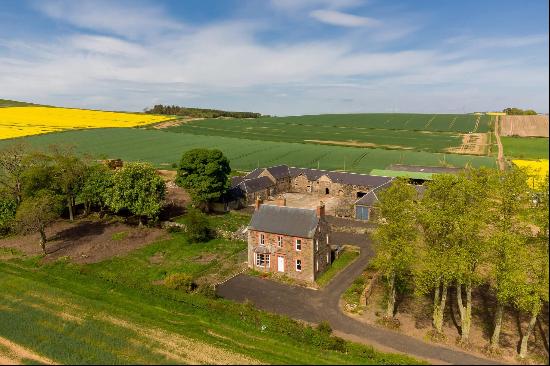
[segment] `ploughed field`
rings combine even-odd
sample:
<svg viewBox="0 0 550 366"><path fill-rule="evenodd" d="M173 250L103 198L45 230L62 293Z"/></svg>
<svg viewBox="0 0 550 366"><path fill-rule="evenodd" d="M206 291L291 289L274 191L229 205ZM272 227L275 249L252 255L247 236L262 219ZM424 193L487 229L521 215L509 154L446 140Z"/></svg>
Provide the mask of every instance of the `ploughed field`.
<svg viewBox="0 0 550 366"><path fill-rule="evenodd" d="M392 150L377 148L369 148L255 140L251 139L164 132L160 130L129 128L118 128L114 129L95 129L64 132L27 137L23 140L37 148L45 148L52 144L75 144L76 151L98 157L120 158L124 160L136 161L137 160L148 161L158 167L165 167L179 161L183 152L195 148L219 148L230 160L232 168L242 170L251 170L257 167L284 164L292 166L317 168L329 170L343 170L361 173L368 173L373 169L383 169L391 164L436 165L448 164L459 167L469 164L475 167L483 166L496 167L495 159L491 157L436 153L422 151ZM0 148L13 142L14 140L0 141Z"/></svg>
<svg viewBox="0 0 550 366"><path fill-rule="evenodd" d="M110 127L131 127L161 122L174 118L170 116L162 116L145 114L101 111L64 108L37 106L11 106L11 104L4 103L9 106L0 108L0 139L8 139L18 137L62 131L72 129L88 129Z"/></svg>
<svg viewBox="0 0 550 366"><path fill-rule="evenodd" d="M311 143L332 145L439 152L443 152L460 147L463 142L463 135L469 133L485 133L489 131L491 123L491 117L485 115L417 114L339 114L329 115L278 117L263 117L256 119L212 119L191 121L164 129L168 132L174 132L244 138L257 140Z"/></svg>

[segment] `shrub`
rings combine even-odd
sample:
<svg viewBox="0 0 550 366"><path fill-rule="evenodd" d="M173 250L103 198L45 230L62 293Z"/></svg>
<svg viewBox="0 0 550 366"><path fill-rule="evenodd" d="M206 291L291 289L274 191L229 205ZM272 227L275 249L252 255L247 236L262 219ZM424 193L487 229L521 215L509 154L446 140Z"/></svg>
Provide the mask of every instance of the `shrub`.
<svg viewBox="0 0 550 366"><path fill-rule="evenodd" d="M165 286L171 289L178 290L183 290L188 293L194 290L196 286L193 280L192 276L184 273L176 273L169 275L165 278L164 283Z"/></svg>
<svg viewBox="0 0 550 366"><path fill-rule="evenodd" d="M205 214L194 208L189 208L187 215L185 216L183 220L186 227L186 233L190 241L195 242L205 242L209 240L210 236L210 224L208 218Z"/></svg>
<svg viewBox="0 0 550 366"><path fill-rule="evenodd" d="M3 235L9 232L14 222L16 211L17 205L15 200L8 197L0 197L0 235Z"/></svg>
<svg viewBox="0 0 550 366"><path fill-rule="evenodd" d="M318 324L317 329L318 330L323 333L329 335L332 333L332 329L328 321L323 321Z"/></svg>

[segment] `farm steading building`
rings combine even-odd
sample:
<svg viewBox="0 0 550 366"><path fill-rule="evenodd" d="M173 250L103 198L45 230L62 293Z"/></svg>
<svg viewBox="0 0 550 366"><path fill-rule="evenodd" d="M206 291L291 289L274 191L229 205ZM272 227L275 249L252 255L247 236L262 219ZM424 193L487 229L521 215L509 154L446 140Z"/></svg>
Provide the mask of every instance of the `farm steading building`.
<svg viewBox="0 0 550 366"><path fill-rule="evenodd" d="M231 187L226 204L227 208L239 208L253 204L258 199L267 199L283 193L305 193L317 195L321 198L337 197L354 203L348 215L360 219L367 220L372 206L376 200L368 199L377 190L388 185L395 178L352 173L328 171L324 170L292 167L284 165L265 168L258 168L243 177L233 177L231 181Z"/></svg>

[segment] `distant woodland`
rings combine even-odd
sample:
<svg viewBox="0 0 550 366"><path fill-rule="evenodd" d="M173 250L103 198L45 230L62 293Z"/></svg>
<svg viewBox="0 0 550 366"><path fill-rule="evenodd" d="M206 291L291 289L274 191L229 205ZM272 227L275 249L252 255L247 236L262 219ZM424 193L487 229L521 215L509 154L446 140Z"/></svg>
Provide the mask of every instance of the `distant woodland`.
<svg viewBox="0 0 550 366"><path fill-rule="evenodd" d="M155 114L174 115L192 117L205 118L231 117L236 118L257 118L263 116L259 113L247 112L238 112L209 109L182 107L174 105L166 105L158 104L151 108L145 109L145 113Z"/></svg>
<svg viewBox="0 0 550 366"><path fill-rule="evenodd" d="M518 108L513 107L511 108L507 108L502 111L509 115L537 115L537 112L533 110L529 109L525 110Z"/></svg>

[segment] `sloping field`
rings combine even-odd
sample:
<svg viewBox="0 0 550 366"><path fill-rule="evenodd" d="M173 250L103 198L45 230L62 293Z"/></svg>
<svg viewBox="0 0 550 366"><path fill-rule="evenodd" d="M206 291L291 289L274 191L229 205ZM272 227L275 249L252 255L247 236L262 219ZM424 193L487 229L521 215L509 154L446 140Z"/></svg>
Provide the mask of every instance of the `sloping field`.
<svg viewBox="0 0 550 366"><path fill-rule="evenodd" d="M181 125L164 129L169 132L179 132L195 134L231 137L270 141L315 143L348 146L368 147L438 152L442 152L450 148L458 149L461 144L462 136L455 132L440 132L392 129L390 125L381 125L375 128L371 127L368 118L362 122L358 120L355 124L345 118L341 121L337 115L334 120L326 119L324 115L320 115L311 122L308 122L306 117L243 119L211 119L187 122Z"/></svg>
<svg viewBox="0 0 550 366"><path fill-rule="evenodd" d="M549 171L549 160L545 159L541 159L539 160L513 160L512 162L517 166L525 170L529 176L529 185L533 188L537 188L541 187L546 177L548 177Z"/></svg>
<svg viewBox="0 0 550 366"><path fill-rule="evenodd" d="M257 123L266 123L270 125L277 126L284 130L290 126L300 126L312 128L354 128L360 131L367 129L386 129L416 131L449 132L471 133L476 132L482 133L490 131L491 117L486 115L460 114L416 114L394 113L370 113L368 114L334 114L312 115L281 117L263 117L256 119L249 119L237 120L243 123L248 123L253 126Z"/></svg>
<svg viewBox="0 0 550 366"><path fill-rule="evenodd" d="M163 291L158 286L139 290L86 274L86 267L74 267L62 263L40 268L20 262L0 262L0 359L8 363L125 364L253 364L264 363L287 364L390 364L416 362L410 357L379 353L369 347L346 343L346 352L328 349L326 345L327 338L288 319L264 313L243 305L181 293Z"/></svg>
<svg viewBox="0 0 550 366"><path fill-rule="evenodd" d="M528 136L537 137L549 137L549 115L508 115L500 117L500 136L519 136L524 137Z"/></svg>
<svg viewBox="0 0 550 366"><path fill-rule="evenodd" d="M308 144L251 140L214 136L207 136L178 133L171 133L150 129L121 128L117 129L102 129L71 131L23 138L14 141L25 141L37 148L44 148L52 144L74 144L78 151L100 157L121 158L125 160L139 160L148 161L159 167L168 166L179 161L183 152L193 148L219 148L230 159L232 168L242 170L251 170L259 166L268 166L282 164L331 170L344 170L361 173L367 173L376 168L383 169L389 165L398 163L418 165L436 165L447 164L460 167L470 164L474 166L495 166L495 158L488 157L422 152ZM0 141L0 148L9 144L12 140Z"/></svg>
<svg viewBox="0 0 550 366"><path fill-rule="evenodd" d="M501 137L504 150L504 154L506 157L510 157L522 159L549 159L549 139L542 137Z"/></svg>
<svg viewBox="0 0 550 366"><path fill-rule="evenodd" d="M0 108L0 139L6 139L16 137L26 136L73 129L82 129L112 127L131 127L160 122L174 118L170 116L162 116L143 114L99 111L49 107L44 107L28 106L26 107L10 107Z"/></svg>

